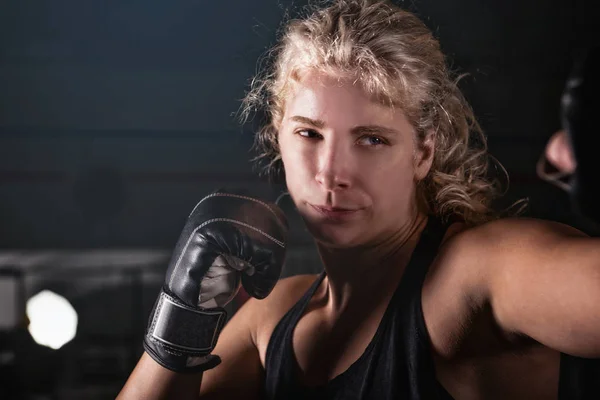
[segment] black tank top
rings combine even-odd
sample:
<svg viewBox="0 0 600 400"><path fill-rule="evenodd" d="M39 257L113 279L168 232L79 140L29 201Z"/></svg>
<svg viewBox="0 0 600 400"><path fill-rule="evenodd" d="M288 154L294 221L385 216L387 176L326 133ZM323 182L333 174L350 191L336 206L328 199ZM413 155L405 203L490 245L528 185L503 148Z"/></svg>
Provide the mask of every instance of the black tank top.
<svg viewBox="0 0 600 400"><path fill-rule="evenodd" d="M395 399L418 400L430 399L454 400L436 379L428 334L425 324L422 310L421 293L427 271L435 256L447 227L434 218L430 218L385 312L377 331L364 352L348 369L324 385L317 387L307 387L299 383L297 378L298 368L293 351L292 334L309 301L325 277L323 272L300 300L286 313L273 332L267 348L265 368L266 372L262 399L325 399L364 400L368 399L387 400ZM559 386L559 399L574 400L600 399L600 360L583 359L561 354Z"/></svg>
<svg viewBox="0 0 600 400"><path fill-rule="evenodd" d="M324 278L326 273L322 273L300 300L285 314L272 333L266 352L266 372L263 399L362 399L409 399L413 400L430 399L453 399L435 379L435 371L421 305L421 291L428 268L436 254L446 229L438 219L430 218L385 312L377 331L364 352L348 369L324 385L317 387L307 387L299 383L297 378L298 368L293 351L292 339L293 331L311 298Z"/></svg>

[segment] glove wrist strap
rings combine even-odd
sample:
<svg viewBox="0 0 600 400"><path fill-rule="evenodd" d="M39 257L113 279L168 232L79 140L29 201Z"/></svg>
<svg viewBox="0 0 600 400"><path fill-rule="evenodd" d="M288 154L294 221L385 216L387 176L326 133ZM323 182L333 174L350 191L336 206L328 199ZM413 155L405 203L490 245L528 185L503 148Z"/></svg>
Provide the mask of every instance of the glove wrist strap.
<svg viewBox="0 0 600 400"><path fill-rule="evenodd" d="M166 368L179 372L189 370L195 371L209 369L219 364L214 362L217 357L209 355L215 346L226 319L226 312L223 308L209 309L196 309L191 307L162 291L159 296L149 325L145 337L144 344L147 351L154 359Z"/></svg>

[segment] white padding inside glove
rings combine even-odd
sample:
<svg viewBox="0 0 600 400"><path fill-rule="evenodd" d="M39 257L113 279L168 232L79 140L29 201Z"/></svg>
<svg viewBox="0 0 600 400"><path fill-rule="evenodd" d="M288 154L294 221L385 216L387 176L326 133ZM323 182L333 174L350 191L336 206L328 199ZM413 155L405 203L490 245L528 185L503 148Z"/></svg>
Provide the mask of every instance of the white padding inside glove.
<svg viewBox="0 0 600 400"><path fill-rule="evenodd" d="M241 275L242 271L251 275L254 271L250 265L234 257L222 256L217 257L205 276L201 282L200 292L198 302L198 307L207 308L223 307L233 299L239 290L241 283Z"/></svg>

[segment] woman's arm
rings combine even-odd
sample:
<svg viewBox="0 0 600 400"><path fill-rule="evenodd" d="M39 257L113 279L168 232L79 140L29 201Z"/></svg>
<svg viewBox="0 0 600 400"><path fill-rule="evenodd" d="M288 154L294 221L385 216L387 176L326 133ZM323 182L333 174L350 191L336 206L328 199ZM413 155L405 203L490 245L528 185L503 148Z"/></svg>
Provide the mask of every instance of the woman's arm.
<svg viewBox="0 0 600 400"><path fill-rule="evenodd" d="M240 398L247 399L258 398L260 384L262 376L262 367L253 338L254 322L262 320L257 313L262 311L256 306L257 300L251 299L236 313L226 325L221 333L213 353L220 356L223 361L218 366L203 373L177 373L163 367L153 360L148 354L144 353L118 397L119 400L140 399L156 400L161 399L229 399ZM201 394L199 398L199 389Z"/></svg>
<svg viewBox="0 0 600 400"><path fill-rule="evenodd" d="M581 357L600 358L600 239L588 237L575 229L555 222L527 219L509 219L494 222L472 230L462 238L472 256L463 257L465 268L472 268L484 276L485 289L480 292L487 294L487 300L491 306L497 323L504 331L528 336L545 345L561 352Z"/></svg>
<svg viewBox="0 0 600 400"><path fill-rule="evenodd" d="M198 388L201 382L203 373L189 374L176 373L163 367L156 362L146 353L144 353L117 398L118 400L139 399L156 400L163 399L198 400Z"/></svg>
<svg viewBox="0 0 600 400"><path fill-rule="evenodd" d="M239 375L254 383L259 359L252 337L252 324L259 322L247 316L251 306L239 311L222 332L227 316L222 307L232 298L240 284L254 298L266 298L277 283L285 256L287 225L283 212L277 207L249 197L218 190L203 198L190 213L167 269L165 280L150 316L143 343L146 353L123 389L120 399L145 398L197 398L202 378L207 379L207 371L218 368L218 374L225 376L229 385L218 388L219 398L225 398L237 384L235 378ZM227 361L219 367L219 361L225 357ZM252 388L246 388L246 393L252 395Z"/></svg>

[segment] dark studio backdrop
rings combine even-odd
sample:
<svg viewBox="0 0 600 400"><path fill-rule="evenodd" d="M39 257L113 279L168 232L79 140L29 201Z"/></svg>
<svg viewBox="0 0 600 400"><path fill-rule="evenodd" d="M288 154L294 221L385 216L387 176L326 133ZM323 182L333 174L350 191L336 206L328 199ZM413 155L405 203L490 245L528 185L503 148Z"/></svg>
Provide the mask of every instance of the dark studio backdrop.
<svg viewBox="0 0 600 400"><path fill-rule="evenodd" d="M34 344L22 328L26 321L0 332L0 357L0 397L31 398L33 392L40 398L114 398L140 354L142 332L172 248L190 211L199 199L217 187L251 188L253 193L273 200L283 189L258 178L251 164L252 127L239 127L234 117L260 56L273 44L281 19L307 2L280 0L206 0L89 2L75 1L23 0L0 3L0 272L16 281L20 289L14 304L20 316L23 300L45 288L67 297L80 315L77 338L56 352ZM398 3L420 15L437 35L454 70L469 74L461 84L487 134L491 152L507 168L512 182L502 206L520 198L530 198L527 215L567 222L592 233L596 232L571 213L567 195L536 177L535 165L549 136L559 128L559 99L575 51L597 40L590 1L536 1L417 0ZM291 248L283 275L317 272L321 268L310 240L287 200L281 204L292 220ZM11 313L7 301L0 312Z"/></svg>

